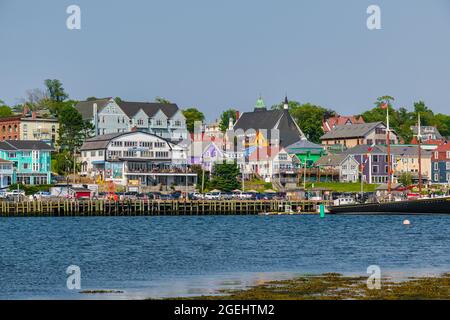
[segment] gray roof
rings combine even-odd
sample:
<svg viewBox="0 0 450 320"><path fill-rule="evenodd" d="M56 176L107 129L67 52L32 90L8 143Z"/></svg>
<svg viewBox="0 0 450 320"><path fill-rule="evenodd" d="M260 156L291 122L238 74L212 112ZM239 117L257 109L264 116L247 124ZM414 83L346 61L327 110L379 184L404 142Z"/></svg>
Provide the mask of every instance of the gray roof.
<svg viewBox="0 0 450 320"><path fill-rule="evenodd" d="M131 132L113 133L102 135L97 136L86 140L83 144L80 150L83 151L93 150L106 149L111 140L112 140L121 136L134 134L137 133L141 133L152 136L156 137L161 140L166 141L169 145L170 148L172 148L169 140L160 137L154 134L146 132L140 131L129 131Z"/></svg>
<svg viewBox="0 0 450 320"><path fill-rule="evenodd" d="M117 104L128 117L131 118L141 109L150 117L154 115L160 110L170 119L179 109L177 105L175 104L151 103L147 102L136 102L118 101ZM111 100L113 98L106 98L102 99L87 101L81 101L74 107L79 111L82 116L84 120L91 119L93 118L93 106L95 102L97 104L98 112L101 112L104 108Z"/></svg>
<svg viewBox="0 0 450 320"><path fill-rule="evenodd" d="M403 156L418 156L418 147L417 145L413 146L409 145L395 145L391 146L391 154L399 156L405 155ZM422 149L420 154L424 157L431 157L432 154L430 150L426 150Z"/></svg>
<svg viewBox="0 0 450 320"><path fill-rule="evenodd" d="M270 139L271 129L279 129L280 144L283 148L289 146L301 140L304 136L291 116L288 110L272 110L260 109L252 112L246 112L242 114L234 126L234 130L243 130L244 132L248 130L267 130L268 139Z"/></svg>
<svg viewBox="0 0 450 320"><path fill-rule="evenodd" d="M436 139L440 139L444 138L442 136L436 127L432 126L421 126L421 135L434 134L436 137ZM411 126L411 130L413 131L413 134L417 134L418 132L418 126Z"/></svg>
<svg viewBox="0 0 450 320"><path fill-rule="evenodd" d="M350 155L344 154L329 154L323 156L316 161L314 165L317 166L338 166Z"/></svg>
<svg viewBox="0 0 450 320"><path fill-rule="evenodd" d="M112 133L110 134L100 135L86 140L83 144L80 150L82 151L91 150L106 149L111 140L124 134L125 133ZM130 133L132 132L127 132Z"/></svg>
<svg viewBox="0 0 450 320"><path fill-rule="evenodd" d="M8 140L0 142L0 150L6 150L10 151L19 150L35 150L48 151L52 151L54 150L51 146L46 143L42 141L26 140Z"/></svg>
<svg viewBox="0 0 450 320"><path fill-rule="evenodd" d="M131 118L141 109L150 117L154 116L160 109L169 119L176 114L179 109L177 105L175 104L151 103L145 102L133 102L120 101L118 104L128 117Z"/></svg>
<svg viewBox="0 0 450 320"><path fill-rule="evenodd" d="M352 148L346 150L341 154L353 155L368 154L366 153L377 154L387 154L387 147L380 145L376 145L372 147L367 145L359 145ZM371 152L369 149L372 148Z"/></svg>
<svg viewBox="0 0 450 320"><path fill-rule="evenodd" d="M88 120L93 118L93 106L95 102L97 104L98 112L99 112L109 103L112 98L105 98L103 99L94 100L86 101L81 101L76 104L75 107L82 116L83 120Z"/></svg>
<svg viewBox="0 0 450 320"><path fill-rule="evenodd" d="M337 126L330 131L324 134L320 139L323 140L331 139L346 138L360 137L364 137L373 130L384 122L373 122L371 123L357 124L345 125L341 125Z"/></svg>
<svg viewBox="0 0 450 320"><path fill-rule="evenodd" d="M324 150L324 148L322 146L311 142L306 139L302 139L290 145L286 148L289 153L290 151L290 149L319 149Z"/></svg>

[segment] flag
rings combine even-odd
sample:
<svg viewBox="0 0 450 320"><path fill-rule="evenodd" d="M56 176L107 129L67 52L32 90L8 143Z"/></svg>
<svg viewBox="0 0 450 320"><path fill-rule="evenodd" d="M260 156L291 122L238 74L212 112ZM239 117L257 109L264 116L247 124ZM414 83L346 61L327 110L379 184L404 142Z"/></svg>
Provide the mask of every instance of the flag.
<svg viewBox="0 0 450 320"><path fill-rule="evenodd" d="M384 103L380 105L381 109L388 109L388 104L386 103Z"/></svg>

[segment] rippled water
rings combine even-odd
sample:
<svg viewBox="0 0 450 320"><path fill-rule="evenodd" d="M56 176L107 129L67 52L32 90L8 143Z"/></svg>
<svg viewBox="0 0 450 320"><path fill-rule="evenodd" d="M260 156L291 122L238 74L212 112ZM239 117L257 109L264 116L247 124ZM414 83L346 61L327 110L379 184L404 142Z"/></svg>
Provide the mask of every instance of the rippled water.
<svg viewBox="0 0 450 320"><path fill-rule="evenodd" d="M53 298L83 299L88 298L135 298L208 294L213 293L215 289L226 287L242 287L266 279L286 278L296 274L334 272L364 274L369 265L379 265L384 272L406 274L450 271L450 216L410 216L412 226L402 226L403 216L331 216L321 219L317 216L306 215L302 216L271 216L137 217L43 218L0 218L0 299ZM82 289L108 289L121 290L124 294L88 295L66 289L66 268L70 265L78 265L81 269Z"/></svg>

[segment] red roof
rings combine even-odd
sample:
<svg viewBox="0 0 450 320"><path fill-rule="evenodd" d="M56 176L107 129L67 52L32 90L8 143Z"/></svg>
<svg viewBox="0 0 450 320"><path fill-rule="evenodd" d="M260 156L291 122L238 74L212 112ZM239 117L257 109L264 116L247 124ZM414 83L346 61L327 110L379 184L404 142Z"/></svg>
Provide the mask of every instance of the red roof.
<svg viewBox="0 0 450 320"><path fill-rule="evenodd" d="M450 143L446 142L437 147L436 149L432 151L432 161L441 161L450 160ZM438 156L437 158L436 156L436 152Z"/></svg>
<svg viewBox="0 0 450 320"><path fill-rule="evenodd" d="M327 119L323 121L323 129L324 133L326 133L330 131L336 126L340 125L353 124L361 124L365 123L364 119L360 116L343 116L337 115L339 116L332 117Z"/></svg>
<svg viewBox="0 0 450 320"><path fill-rule="evenodd" d="M445 143L445 140L433 139L435 140L432 139L424 141L423 140L422 144L429 145L441 145ZM411 142L411 144L418 144L417 141L416 137L414 137Z"/></svg>

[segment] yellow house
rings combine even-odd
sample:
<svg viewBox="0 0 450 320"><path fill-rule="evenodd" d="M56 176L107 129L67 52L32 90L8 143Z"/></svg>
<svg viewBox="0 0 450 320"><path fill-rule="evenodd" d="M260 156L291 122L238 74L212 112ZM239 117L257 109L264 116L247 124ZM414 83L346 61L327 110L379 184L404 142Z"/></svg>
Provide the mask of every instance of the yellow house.
<svg viewBox="0 0 450 320"><path fill-rule="evenodd" d="M55 144L58 138L59 124L57 118L49 118L39 117L35 115L37 114L32 114L32 116L20 118L20 140L38 140L50 143Z"/></svg>
<svg viewBox="0 0 450 320"><path fill-rule="evenodd" d="M393 164L394 176L398 178L402 173L410 173L414 177L418 178L419 168L419 152L417 145L393 145L391 148L391 153L394 159ZM429 150L425 150L421 149L421 165L422 177L430 181L432 178L432 174L431 170L432 166L431 161L431 153Z"/></svg>

